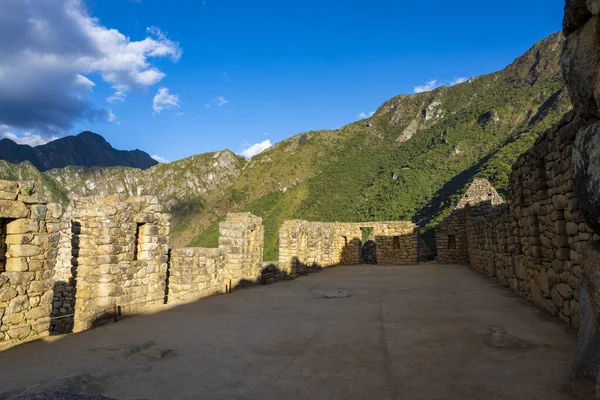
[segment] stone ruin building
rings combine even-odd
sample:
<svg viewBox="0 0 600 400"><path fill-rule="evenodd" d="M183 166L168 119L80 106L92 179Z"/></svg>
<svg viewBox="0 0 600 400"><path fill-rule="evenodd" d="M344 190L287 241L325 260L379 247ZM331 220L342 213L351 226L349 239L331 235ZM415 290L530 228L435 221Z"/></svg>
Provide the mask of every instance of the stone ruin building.
<svg viewBox="0 0 600 400"><path fill-rule="evenodd" d="M0 348L58 333L84 330L114 316L119 310L133 311L167 302L190 301L261 280L264 233L261 219L248 213L230 214L220 225L219 247L214 249L168 249L169 216L154 198L127 199L118 197L74 200L64 212L60 205L49 203L27 183L0 181ZM563 71L574 109L536 141L533 147L518 159L510 176L508 202L504 203L488 182L476 180L452 213L435 231L439 261L470 266L506 286L519 295L579 330L579 342L572 369L576 377L596 384L596 397L600 398L600 75L600 0L566 0L563 30L566 37L562 57ZM365 229L369 228L366 240L374 243L376 262L382 264L416 263L419 258L418 227L408 222L360 223L356 224L286 221L280 230L280 276L295 276L309 269L361 263Z"/></svg>
<svg viewBox="0 0 600 400"><path fill-rule="evenodd" d="M0 180L0 349L50 335L82 331L104 322L121 313L133 313L139 310L168 303L185 302L227 291L236 286L256 282L261 276L264 233L261 219L248 213L228 214L226 221L220 223L219 247L215 249L190 248L170 250L168 244L170 229L170 217L154 197L128 198L116 196L74 199L65 211L59 204L48 204L42 194L35 193L32 185Z"/></svg>
<svg viewBox="0 0 600 400"><path fill-rule="evenodd" d="M436 230L436 241L439 261L467 265L481 272L570 325L579 329L578 347L573 366L574 376L596 384L596 397L600 398L600 127L600 27L600 0L567 0L563 28L566 37L561 58L564 76L574 108L556 125L539 137L532 148L519 157L510 176L508 205L497 200L491 186L477 180L454 211Z"/></svg>
<svg viewBox="0 0 600 400"><path fill-rule="evenodd" d="M374 263L384 265L393 265L414 264L419 262L419 229L414 223L402 221L390 222L336 223L311 222L296 220L294 221L285 221L280 230L279 237L280 248L279 255L279 268L291 275L304 273L309 268L324 268L337 265L353 265L365 263ZM363 245L369 246L376 251L371 256L371 262L364 262L361 252ZM367 231L367 237L363 237Z"/></svg>
<svg viewBox="0 0 600 400"><path fill-rule="evenodd" d="M417 263L419 255L419 235L417 226L409 222L384 222L353 224L286 221L281 229L280 266L263 268L264 229L262 219L249 213L230 213L219 226L219 244L217 248L169 248L170 216L154 197L129 198L120 196L75 198L64 211L62 205L46 203L43 194L36 193L32 184L0 181L0 349L51 335L83 331L119 316L153 309L161 305L193 301L255 283L267 283L305 273L308 268L361 263L362 238L371 243L376 262L387 265ZM370 229L366 238L363 229Z"/></svg>

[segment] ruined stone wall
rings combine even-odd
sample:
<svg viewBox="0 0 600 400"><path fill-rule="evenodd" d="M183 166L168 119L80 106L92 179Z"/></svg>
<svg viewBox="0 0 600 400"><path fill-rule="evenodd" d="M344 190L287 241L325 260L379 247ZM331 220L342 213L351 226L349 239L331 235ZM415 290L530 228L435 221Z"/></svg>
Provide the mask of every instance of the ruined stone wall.
<svg viewBox="0 0 600 400"><path fill-rule="evenodd" d="M190 301L225 292L227 288L234 288L261 281L263 266L264 228L262 224L262 219L249 213L229 213L226 220L220 223L219 247L214 249L192 248L176 249L172 251L169 284L169 301Z"/></svg>
<svg viewBox="0 0 600 400"><path fill-rule="evenodd" d="M168 291L169 303L191 301L210 296L216 294L225 292L224 269L224 260L223 253L220 249L192 248L184 248L182 249L173 249L171 255L171 264Z"/></svg>
<svg viewBox="0 0 600 400"><path fill-rule="evenodd" d="M438 262L458 264L469 264L469 259L466 230L466 210L462 209L457 209L452 214L436 227L435 234Z"/></svg>
<svg viewBox="0 0 600 400"><path fill-rule="evenodd" d="M467 236L467 226L466 222L467 214L467 210L470 206L485 203L490 205L499 205L505 203L494 187L486 179L475 179L456 206L452 214L436 227L436 244L438 256L438 261L447 263L464 264L469 264L469 258Z"/></svg>
<svg viewBox="0 0 600 400"><path fill-rule="evenodd" d="M377 264L382 265L392 265L415 264L419 262L419 231L417 226L413 222L400 221L396 222L378 222L373 224L377 256Z"/></svg>
<svg viewBox="0 0 600 400"><path fill-rule="evenodd" d="M229 213L226 220L219 224L219 248L223 254L225 265L224 280L231 280L233 287L246 283L252 283L257 282L260 278L262 268L264 245L264 228L262 224L262 218L255 216L250 213Z"/></svg>
<svg viewBox="0 0 600 400"><path fill-rule="evenodd" d="M571 112L564 117L562 121L539 138L531 149L522 155L513 167L509 183L509 205L485 201L458 209L435 230L440 260L466 264L509 287L516 293L573 326L579 325L578 280L582 272L582 249L593 236L593 232L584 222L574 191L571 156L576 130L575 113ZM453 254L444 245L447 235L462 230L466 233L466 243L458 239ZM453 257L459 251L461 256Z"/></svg>
<svg viewBox="0 0 600 400"><path fill-rule="evenodd" d="M35 188L28 184L21 184L16 182L0 181L0 230L2 238L0 242L0 349L24 341L34 340L49 335L49 330L53 296L53 269L55 264L62 209L60 205L46 203L44 196L35 192Z"/></svg>
<svg viewBox="0 0 600 400"><path fill-rule="evenodd" d="M61 249L56 270L56 292L53 317L69 313L69 306L74 309L73 331L82 331L114 315L115 306L120 306L124 312L130 312L148 305L164 303L168 256L169 215L165 213L155 197L127 198L115 197L74 199L65 213L62 230ZM66 324L56 323L57 334L72 327Z"/></svg>
<svg viewBox="0 0 600 400"><path fill-rule="evenodd" d="M285 221L280 230L279 265L280 269L292 275L305 272L306 268L325 268L337 265L355 265L361 262L362 232L361 228L374 228L370 236L374 238L378 264L390 265L409 264L417 263L419 259L419 231L414 223L401 221L393 222L337 223L310 222L298 220Z"/></svg>

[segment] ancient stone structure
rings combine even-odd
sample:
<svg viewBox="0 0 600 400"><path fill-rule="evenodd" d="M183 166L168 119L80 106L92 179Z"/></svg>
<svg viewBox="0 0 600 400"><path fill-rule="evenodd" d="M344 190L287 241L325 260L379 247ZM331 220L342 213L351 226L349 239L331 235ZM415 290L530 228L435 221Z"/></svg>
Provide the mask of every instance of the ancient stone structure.
<svg viewBox="0 0 600 400"><path fill-rule="evenodd" d="M563 28L566 37L562 57L563 71L574 108L555 126L538 139L532 149L522 155L513 167L509 189L510 205L494 205L490 202L457 209L436 231L440 261L466 263L492 277L572 326L579 326L579 346L573 368L576 377L596 383L596 396L600 398L600 128L600 84L598 80L600 67L600 0L567 0Z"/></svg>
<svg viewBox="0 0 600 400"><path fill-rule="evenodd" d="M262 264L264 241L264 229L262 225L262 219L249 213L229 213L226 220L220 223L219 247L215 249L197 248L188 248L173 250L171 257L171 263L169 285L169 298L174 301L189 301L224 292L229 289L260 281L262 270Z"/></svg>
<svg viewBox="0 0 600 400"><path fill-rule="evenodd" d="M467 191L459 201L452 214L436 227L436 243L438 260L443 262L461 264L469 264L469 258L466 227L466 219L469 206L478 204L485 202L490 205L498 205L504 203L502 198L488 181L484 179L475 179Z"/></svg>
<svg viewBox="0 0 600 400"><path fill-rule="evenodd" d="M190 301L253 283L267 283L285 276L271 265L263 276L264 230L261 219L248 213L231 213L220 225L219 247L215 249L169 249L170 217L154 197L129 198L117 196L74 199L64 211L58 204L46 204L44 197L27 184L0 180L0 348L55 334L81 331L102 323L120 313L132 313L147 307L173 302Z"/></svg>
<svg viewBox="0 0 600 400"><path fill-rule="evenodd" d="M60 219L63 208L59 205L46 203L43 196L34 192L34 188L26 184L4 181L0 181L0 344L12 344L27 340L32 340L49 335L53 295L53 273L60 233Z"/></svg>
<svg viewBox="0 0 600 400"><path fill-rule="evenodd" d="M367 228L372 229L368 235L372 240L376 249L377 264L388 265L415 264L419 262L419 229L414 223L407 222L328 223L293 220L284 222L279 234L279 268L292 276L304 272L308 268L324 268L339 265L353 265L361 263L361 249L363 245L363 230Z"/></svg>
<svg viewBox="0 0 600 400"><path fill-rule="evenodd" d="M113 197L75 199L66 210L63 221L60 249L55 278L54 317L74 314L73 318L58 319L53 327L56 333L84 330L112 316L116 306L130 312L150 304L163 304L165 292L168 256L169 214L165 213L155 197L128 198L115 196ZM72 328L70 321L74 321Z"/></svg>

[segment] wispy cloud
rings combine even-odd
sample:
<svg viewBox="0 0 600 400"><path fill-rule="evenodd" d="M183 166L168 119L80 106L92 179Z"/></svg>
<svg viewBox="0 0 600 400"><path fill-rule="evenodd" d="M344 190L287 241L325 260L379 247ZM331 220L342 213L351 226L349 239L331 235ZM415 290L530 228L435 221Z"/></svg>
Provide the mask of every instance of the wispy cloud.
<svg viewBox="0 0 600 400"><path fill-rule="evenodd" d="M421 93L430 91L435 89L445 84L440 82L436 79L432 79L424 84L419 86L414 87L414 93ZM462 83L467 82L469 78L463 77L459 77L447 83L448 86L453 86Z"/></svg>
<svg viewBox="0 0 600 400"><path fill-rule="evenodd" d="M268 139L262 142L250 145L249 145L239 153L242 156L248 159L249 159L271 147L272 147L272 142Z"/></svg>
<svg viewBox="0 0 600 400"><path fill-rule="evenodd" d="M173 108L178 108L180 103L179 96L169 93L169 89L165 87L161 87L153 99L152 109L154 110L154 114L160 114L164 109Z"/></svg>
<svg viewBox="0 0 600 400"><path fill-rule="evenodd" d="M223 71L223 76L226 82L230 82L231 80L229 76L226 71Z"/></svg>
<svg viewBox="0 0 600 400"><path fill-rule="evenodd" d="M120 122L117 120L116 116L113 112L109 110L109 112L107 118L107 122L111 123L115 123L116 125L120 125Z"/></svg>
<svg viewBox="0 0 600 400"><path fill-rule="evenodd" d="M170 162L170 161L165 158L158 155L151 155L151 159L152 158L160 163L167 164Z"/></svg>
<svg viewBox="0 0 600 400"><path fill-rule="evenodd" d="M464 77L461 77L457 78L452 81L451 80L450 86L451 86L462 83L467 82L469 78Z"/></svg>
<svg viewBox="0 0 600 400"><path fill-rule="evenodd" d="M179 112L178 111L177 116L184 116L184 112Z"/></svg>
<svg viewBox="0 0 600 400"><path fill-rule="evenodd" d="M209 108L213 105L219 106L219 107L224 105L228 103L229 101L223 96L217 96L208 103L205 104L206 109L207 108Z"/></svg>
<svg viewBox="0 0 600 400"><path fill-rule="evenodd" d="M424 85L414 87L414 93L421 93L433 90L438 87L440 86L440 85L436 79L432 79L424 84Z"/></svg>
<svg viewBox="0 0 600 400"><path fill-rule="evenodd" d="M373 116L375 113L375 111L372 111L368 113L364 112L359 113L356 118L359 119L364 119Z"/></svg>

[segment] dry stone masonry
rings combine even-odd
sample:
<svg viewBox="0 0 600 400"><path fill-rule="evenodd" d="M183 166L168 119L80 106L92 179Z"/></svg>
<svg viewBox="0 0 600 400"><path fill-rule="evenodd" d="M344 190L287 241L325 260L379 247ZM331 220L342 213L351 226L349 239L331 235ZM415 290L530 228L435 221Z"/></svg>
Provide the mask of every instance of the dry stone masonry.
<svg viewBox="0 0 600 400"><path fill-rule="evenodd" d="M112 316L117 305L128 313L147 305L164 303L168 256L169 214L165 213L157 199L152 197L129 198L114 196L115 197L74 199L64 214L60 251L55 277L57 289L55 294L53 316L60 316L74 312L74 331L84 330ZM57 334L69 327L57 328Z"/></svg>
<svg viewBox="0 0 600 400"><path fill-rule="evenodd" d="M563 73L574 108L556 125L538 139L532 149L522 155L514 166L510 179L509 205L495 205L491 202L482 202L458 209L436 229L436 237L441 261L466 263L490 276L572 326L579 327L579 344L572 370L576 377L594 384L596 397L600 397L600 149L600 0L566 0L563 32L566 37L562 54Z"/></svg>
<svg viewBox="0 0 600 400"><path fill-rule="evenodd" d="M56 204L47 204L43 196L35 192L33 187L25 183L21 184L16 182L0 181L0 346L18 343L27 340L32 340L49 335L49 331L53 297L53 273L60 233L60 219L62 212L61 206Z"/></svg>
<svg viewBox="0 0 600 400"><path fill-rule="evenodd" d="M46 204L44 197L27 183L0 181L0 348L6 348L16 344L50 335L81 331L102 323L120 313L130 313L169 302L191 301L249 284L263 281L263 262L264 230L261 219L248 213L231 213L220 225L219 247L215 249L188 248L169 250L170 216L154 197L129 198L120 196L81 198L73 199L65 211L59 204ZM267 280L272 281L278 275L268 266Z"/></svg>
<svg viewBox="0 0 600 400"><path fill-rule="evenodd" d="M403 222L329 223L293 220L284 222L279 234L279 268L292 276L303 273L309 268L324 268L339 265L355 265L361 263L361 250L363 246L363 234L366 228L370 230L367 242L372 242L376 250L376 259L378 264L389 265L413 264L419 262L419 228L411 222Z"/></svg>
<svg viewBox="0 0 600 400"><path fill-rule="evenodd" d="M249 213L229 213L226 220L220 223L219 247L215 249L197 248L186 248L173 250L171 257L171 263L169 285L169 297L174 301L190 301L216 294L225 292L230 289L248 284L260 282L263 266L264 229L262 223L262 219Z"/></svg>

